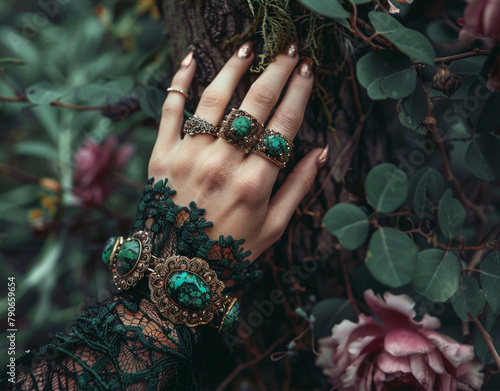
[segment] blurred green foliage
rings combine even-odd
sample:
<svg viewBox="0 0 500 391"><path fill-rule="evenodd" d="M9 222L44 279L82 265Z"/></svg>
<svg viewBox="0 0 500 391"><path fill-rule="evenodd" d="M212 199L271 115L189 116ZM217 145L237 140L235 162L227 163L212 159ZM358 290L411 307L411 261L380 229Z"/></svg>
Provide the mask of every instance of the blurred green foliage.
<svg viewBox="0 0 500 391"><path fill-rule="evenodd" d="M65 331L84 305L108 297L114 291L108 273L99 263L101 247L106 238L118 232L127 232L135 213L135 205L146 176L149 155L156 136L157 121L170 77L166 61L167 45L163 36L163 23L152 1L92 0L77 1L61 0L32 1L8 0L0 8L0 68L1 72L0 95L20 102L0 101L1 137L0 157L2 172L0 200L0 238L1 244L0 281L4 281L0 293L0 320L5 326L7 317L7 277L16 276L16 300L17 354L46 342L53 331ZM124 171L106 179L113 182L113 189L103 204L92 208L84 208L72 194L74 158L86 137L99 143L111 136L116 137L120 144L133 144L136 151ZM0 354L0 366L8 361L7 354ZM40 183L40 177L52 180ZM6 341L4 332L0 337L1 342ZM57 100L62 106L49 104Z"/></svg>

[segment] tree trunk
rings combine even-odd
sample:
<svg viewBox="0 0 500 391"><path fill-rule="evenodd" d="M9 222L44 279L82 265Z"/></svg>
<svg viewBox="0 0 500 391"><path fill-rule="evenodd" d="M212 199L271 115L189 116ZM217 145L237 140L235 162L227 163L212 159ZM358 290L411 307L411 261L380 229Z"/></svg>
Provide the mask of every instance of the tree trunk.
<svg viewBox="0 0 500 391"><path fill-rule="evenodd" d="M321 170L310 194L306 197L281 240L260 258L259 263L264 272L264 277L252 284L251 293L242 298L242 307L251 312L256 302L269 299L271 292L277 288L285 293L286 300L283 306L276 306L272 314L265 318L250 340L257 350L245 343L248 358L241 358L243 362L254 357L257 351L263 351L292 327L299 325L302 330L305 324L294 313L295 308L312 306L311 294L320 299L331 297L346 297L345 284L339 262L339 251L331 235L321 228L321 220L325 212L340 201L363 193L362 181L368 168L385 160L385 133L376 130L385 128L380 125L381 120L365 114L370 108L354 82L354 65L347 60L341 71L322 78L316 85L302 127L294 141L295 147L291 161L279 178L279 183L301 157L313 148L331 146L327 165ZM193 112L205 87L210 83L243 39L236 39L230 43L226 42L241 34L247 35L253 21L246 1L224 0L162 0L161 5L166 28L166 33L171 50L169 59L174 70L189 50L194 50L198 66L186 109ZM279 369L261 368L252 374L252 382L258 388L266 387L284 389L294 374L309 370L303 366L286 364ZM256 74L246 76L228 107L238 107ZM336 34L336 42L327 42L337 63L344 58L340 46L341 36ZM324 101L319 98L326 89L331 98L329 115L333 120L334 129L328 128L328 117L324 110ZM293 281L285 277L286 272L302 265L301 272L296 274ZM302 385L306 388L319 384L306 373L307 381ZM220 373L219 378L212 373L210 381L214 385L228 373ZM314 360L314 355L310 354L308 368ZM328 67L328 62L324 61L319 67ZM262 47L257 40L256 50ZM291 342L293 335L284 342ZM301 388L297 383L294 388Z"/></svg>

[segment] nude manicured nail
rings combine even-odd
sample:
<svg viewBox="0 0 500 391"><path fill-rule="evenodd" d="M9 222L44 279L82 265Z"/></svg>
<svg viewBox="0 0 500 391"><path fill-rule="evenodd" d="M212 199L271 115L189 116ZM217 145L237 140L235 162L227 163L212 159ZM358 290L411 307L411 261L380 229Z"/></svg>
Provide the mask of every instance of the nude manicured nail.
<svg viewBox="0 0 500 391"><path fill-rule="evenodd" d="M247 58L251 55L253 47L253 43L252 41L248 41L241 46L238 51L238 57L243 59Z"/></svg>
<svg viewBox="0 0 500 391"><path fill-rule="evenodd" d="M192 51L190 52L189 52L187 56L182 60L181 64L181 68L188 68L192 62L193 58L193 56L194 52Z"/></svg>
<svg viewBox="0 0 500 391"><path fill-rule="evenodd" d="M329 149L329 145L327 145L323 150L317 160L317 164L318 168L320 168L324 166L327 161Z"/></svg>
<svg viewBox="0 0 500 391"><path fill-rule="evenodd" d="M309 59L306 59L301 63L299 67L299 74L305 77L310 77L312 74L312 64L313 66L312 60L308 58Z"/></svg>
<svg viewBox="0 0 500 391"><path fill-rule="evenodd" d="M289 57L293 57L297 56L298 52L298 47L296 43L291 43L287 48L287 54Z"/></svg>

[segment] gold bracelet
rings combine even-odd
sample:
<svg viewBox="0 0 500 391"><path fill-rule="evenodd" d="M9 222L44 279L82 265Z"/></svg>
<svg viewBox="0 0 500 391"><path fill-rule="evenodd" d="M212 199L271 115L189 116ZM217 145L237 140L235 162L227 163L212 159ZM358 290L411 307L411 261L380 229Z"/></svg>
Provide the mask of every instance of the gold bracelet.
<svg viewBox="0 0 500 391"><path fill-rule="evenodd" d="M163 316L175 324L183 324L190 327L207 324L217 328L219 332L226 332L232 330L237 323L239 312L239 305L236 299L222 293L224 286L206 260L199 258L191 258L176 255L166 258L159 258L152 255L152 243L148 233L144 231L138 231L128 238L114 237L108 240L103 250L102 259L104 263L112 272L114 282L119 290L126 290L137 284L139 280L148 275L151 300Z"/></svg>

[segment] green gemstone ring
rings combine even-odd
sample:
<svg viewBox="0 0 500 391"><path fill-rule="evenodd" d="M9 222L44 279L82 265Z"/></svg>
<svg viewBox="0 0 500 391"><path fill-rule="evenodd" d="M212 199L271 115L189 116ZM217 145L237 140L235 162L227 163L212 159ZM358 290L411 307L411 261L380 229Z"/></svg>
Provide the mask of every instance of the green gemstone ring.
<svg viewBox="0 0 500 391"><path fill-rule="evenodd" d="M250 153L257 142L263 127L257 120L257 119L250 114L242 110L237 110L233 108L229 114L225 116L224 120L222 121L218 130L217 136L223 139L248 153Z"/></svg>
<svg viewBox="0 0 500 391"><path fill-rule="evenodd" d="M285 136L278 132L270 129L265 129L260 135L259 139L252 152L257 154L271 161L281 168L284 168L289 159L293 146L293 142Z"/></svg>

